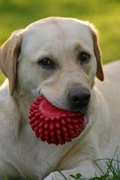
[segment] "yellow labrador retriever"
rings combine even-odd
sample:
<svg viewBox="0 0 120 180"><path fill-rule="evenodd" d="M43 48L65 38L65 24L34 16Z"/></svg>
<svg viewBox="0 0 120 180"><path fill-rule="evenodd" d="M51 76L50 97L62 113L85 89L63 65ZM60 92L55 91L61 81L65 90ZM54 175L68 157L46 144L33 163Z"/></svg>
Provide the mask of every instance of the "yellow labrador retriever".
<svg viewBox="0 0 120 180"><path fill-rule="evenodd" d="M95 27L89 23L70 18L62 18L54 17L41 20L34 23L23 29L14 32L11 36L3 45L0 49L0 66L7 79L0 88L0 180L4 180L4 171L10 180L18 180L27 179L31 177L35 180L50 180L55 179L62 180L65 178L58 172L52 172L53 170L50 166L56 167L64 174L67 179L73 179L69 176L72 174L81 173L84 177L89 178L100 172L94 162L94 160L106 157L112 158L116 148L120 141L120 69L120 62L115 62L108 65L104 66L104 75L101 61L101 57ZM61 109L77 111L81 112L87 115L84 121L85 129L79 136L70 142L63 145L50 145L45 142L40 141L34 134L28 122L29 109L31 104L36 97L43 94L53 105ZM99 165L103 171L106 171L106 166L104 161L98 161ZM120 155L120 151L118 151L119 157Z"/></svg>

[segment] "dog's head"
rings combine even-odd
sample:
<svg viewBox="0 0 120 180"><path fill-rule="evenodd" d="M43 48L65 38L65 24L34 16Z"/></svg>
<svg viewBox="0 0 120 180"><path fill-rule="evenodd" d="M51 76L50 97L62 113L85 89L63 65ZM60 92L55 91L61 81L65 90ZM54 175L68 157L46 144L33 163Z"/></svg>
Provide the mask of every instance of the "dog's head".
<svg viewBox="0 0 120 180"><path fill-rule="evenodd" d="M97 35L94 26L86 22L80 21L75 19L67 18L48 18L36 22L32 24L25 29L14 32L8 40L3 45L0 50L0 63L1 69L8 79L9 81L9 86L10 94L13 95L15 90L20 96L34 97L43 94L51 103L60 108L65 109L71 109L76 111L86 109L90 101L91 92L94 84L95 75L99 80L103 81L104 77L101 62L101 58L100 51L98 45Z"/></svg>

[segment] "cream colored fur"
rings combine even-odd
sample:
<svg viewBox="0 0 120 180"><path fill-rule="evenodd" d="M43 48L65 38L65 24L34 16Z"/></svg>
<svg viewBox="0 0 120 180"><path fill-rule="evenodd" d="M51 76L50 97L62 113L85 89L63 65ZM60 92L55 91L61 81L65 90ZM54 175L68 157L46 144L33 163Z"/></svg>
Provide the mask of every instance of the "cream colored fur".
<svg viewBox="0 0 120 180"><path fill-rule="evenodd" d="M120 142L120 119L119 115L120 101L120 62L114 62L104 66L104 71L102 67L100 52L95 28L90 23L68 18L48 18L36 22L24 29L14 32L11 36L0 49L0 64L2 72L6 75L7 79L0 88L0 180L4 180L4 171L6 171L9 180L18 180L27 179L30 175L35 180L50 180L55 179L62 180L64 179L59 172L51 172L53 171L49 165L58 168L66 177L70 179L70 174L80 173L84 176L88 178L100 173L97 167L94 163L94 160L106 157L111 158L113 155L117 146ZM77 85L87 88L91 94L91 98L89 106L86 112L89 117L89 122L84 131L75 139L71 142L64 145L49 145L45 142L41 142L34 134L29 125L28 120L29 108L32 102L37 96L42 94L53 104L57 107L64 109L69 109L66 94L68 90ZM56 65L55 69L48 70L40 66L37 62L46 58L51 59ZM89 53L91 57L90 61L85 64L79 63L78 54L82 51ZM98 162L104 172L106 170L106 166L103 160ZM118 151L119 157L120 155L120 151ZM104 78L105 75L105 80L102 82Z"/></svg>

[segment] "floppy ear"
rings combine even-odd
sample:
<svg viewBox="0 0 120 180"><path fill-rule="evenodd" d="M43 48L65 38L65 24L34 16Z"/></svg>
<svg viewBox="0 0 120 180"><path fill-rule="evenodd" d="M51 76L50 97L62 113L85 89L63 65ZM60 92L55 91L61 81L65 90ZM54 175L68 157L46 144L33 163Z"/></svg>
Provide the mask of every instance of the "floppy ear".
<svg viewBox="0 0 120 180"><path fill-rule="evenodd" d="M94 52L96 57L97 63L97 67L96 76L99 80L103 81L104 79L104 75L102 65L101 55L99 45L98 45L97 30L93 27L94 26L90 24L88 25L90 29L90 30L93 40Z"/></svg>
<svg viewBox="0 0 120 180"><path fill-rule="evenodd" d="M9 82L9 88L11 96L13 95L15 86L16 74L16 65L18 56L20 52L21 40L22 39L19 33L18 32L20 31L15 31L11 36L3 45L0 49L0 67L5 76L8 78Z"/></svg>

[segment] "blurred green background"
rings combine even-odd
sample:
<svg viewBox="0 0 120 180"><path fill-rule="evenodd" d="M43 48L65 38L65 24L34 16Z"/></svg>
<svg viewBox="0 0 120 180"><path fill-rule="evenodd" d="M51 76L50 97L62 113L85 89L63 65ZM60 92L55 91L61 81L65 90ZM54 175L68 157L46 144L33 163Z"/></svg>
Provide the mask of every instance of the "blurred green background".
<svg viewBox="0 0 120 180"><path fill-rule="evenodd" d="M51 16L73 17L78 19L90 21L92 23L96 26L100 33L100 43L102 55L103 62L106 63L120 58L120 4L120 0L93 0L95 1L89 0L0 0L0 46L2 45L14 30L20 29L25 27L34 21L38 20L39 19ZM0 84L4 81L4 77L0 72Z"/></svg>

